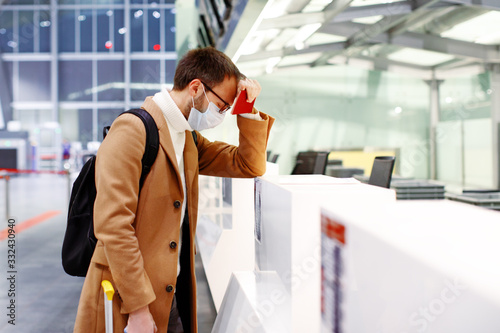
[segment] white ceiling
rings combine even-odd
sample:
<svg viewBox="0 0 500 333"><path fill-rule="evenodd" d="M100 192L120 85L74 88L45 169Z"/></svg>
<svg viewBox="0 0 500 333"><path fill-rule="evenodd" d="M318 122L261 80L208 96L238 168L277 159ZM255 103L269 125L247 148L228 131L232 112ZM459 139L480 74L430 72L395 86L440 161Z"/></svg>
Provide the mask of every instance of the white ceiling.
<svg viewBox="0 0 500 333"><path fill-rule="evenodd" d="M265 2L261 0L249 0L247 7L255 9L249 15L244 12L240 20L251 27L240 30L233 38L238 41L237 47L226 51L247 75L258 75L286 69L334 65L343 64L381 70L394 70L421 77L445 77L449 74L483 71L490 64L500 64L500 0L272 0ZM260 8L256 15L256 8Z"/></svg>

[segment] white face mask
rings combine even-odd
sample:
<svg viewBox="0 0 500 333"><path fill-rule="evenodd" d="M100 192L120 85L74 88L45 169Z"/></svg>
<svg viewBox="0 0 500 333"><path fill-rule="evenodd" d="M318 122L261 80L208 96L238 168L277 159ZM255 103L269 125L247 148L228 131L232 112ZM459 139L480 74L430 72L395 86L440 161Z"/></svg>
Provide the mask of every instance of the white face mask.
<svg viewBox="0 0 500 333"><path fill-rule="evenodd" d="M193 106L191 110L190 114L188 118L188 122L192 129L200 131L206 129L213 128L219 125L223 120L226 114L220 114L219 111L220 110L213 102L209 101L203 88L204 93L207 100L209 104L205 112L201 112L194 107L194 98L192 97Z"/></svg>

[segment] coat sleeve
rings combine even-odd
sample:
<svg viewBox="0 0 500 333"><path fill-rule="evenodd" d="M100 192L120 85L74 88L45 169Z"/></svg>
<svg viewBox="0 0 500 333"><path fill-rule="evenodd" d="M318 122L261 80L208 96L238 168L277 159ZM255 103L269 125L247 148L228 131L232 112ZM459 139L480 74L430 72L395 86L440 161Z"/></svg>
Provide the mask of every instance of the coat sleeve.
<svg viewBox="0 0 500 333"><path fill-rule="evenodd" d="M237 118L237 123L239 130L239 146L234 146L220 141L211 142L198 133L199 172L204 175L240 178L250 178L260 176L264 174L266 170L266 153L268 138L274 119L265 113L260 112L261 121L246 118L239 116Z"/></svg>
<svg viewBox="0 0 500 333"><path fill-rule="evenodd" d="M144 125L138 117L126 113L115 120L106 138L103 142L97 154L96 165L96 182L97 194L94 206L94 226L96 237L103 245L104 251L115 286L118 291L123 302L122 313L129 313L153 302L156 297L151 283L144 267L144 263L135 232L134 223L138 204L139 188L139 181L142 169L141 160L145 150L146 132Z"/></svg>

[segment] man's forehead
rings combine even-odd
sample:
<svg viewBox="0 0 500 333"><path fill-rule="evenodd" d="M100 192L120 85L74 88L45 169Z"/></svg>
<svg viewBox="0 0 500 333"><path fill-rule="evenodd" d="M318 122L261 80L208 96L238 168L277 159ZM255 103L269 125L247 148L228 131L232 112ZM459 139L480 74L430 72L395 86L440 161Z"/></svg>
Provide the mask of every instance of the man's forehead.
<svg viewBox="0 0 500 333"><path fill-rule="evenodd" d="M220 84L215 87L217 87L217 93L219 93L218 91L221 91L220 94L223 99L228 103L232 104L232 103L236 97L238 81L235 77L229 77L231 78L226 77L224 81Z"/></svg>

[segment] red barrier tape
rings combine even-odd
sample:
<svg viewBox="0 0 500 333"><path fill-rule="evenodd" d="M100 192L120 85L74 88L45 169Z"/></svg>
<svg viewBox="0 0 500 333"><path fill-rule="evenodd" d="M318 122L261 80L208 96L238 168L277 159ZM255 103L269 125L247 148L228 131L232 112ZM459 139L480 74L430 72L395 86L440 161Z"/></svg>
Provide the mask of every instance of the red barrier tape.
<svg viewBox="0 0 500 333"><path fill-rule="evenodd" d="M55 174L64 175L68 174L68 171L60 171L40 170L22 170L14 169L0 168L0 171L4 171L8 173L23 174Z"/></svg>

